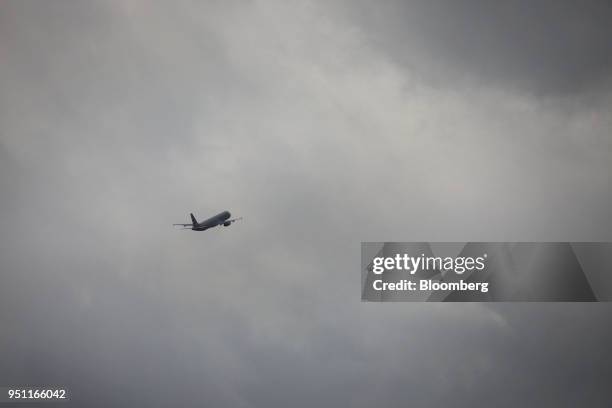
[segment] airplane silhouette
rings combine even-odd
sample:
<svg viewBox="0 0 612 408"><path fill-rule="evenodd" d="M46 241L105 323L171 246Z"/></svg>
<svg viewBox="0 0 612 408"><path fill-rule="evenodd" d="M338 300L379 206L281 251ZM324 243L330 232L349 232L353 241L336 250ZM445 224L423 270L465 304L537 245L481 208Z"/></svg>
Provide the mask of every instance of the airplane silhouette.
<svg viewBox="0 0 612 408"><path fill-rule="evenodd" d="M231 217L231 213L228 211L224 211L216 215L201 222L198 222L192 212L190 215L192 222L191 224L173 224L173 226L180 226L185 227L181 229L190 229L194 231L202 231L218 226L222 225L226 227L230 226L233 222L243 219L241 217L234 219L228 219Z"/></svg>

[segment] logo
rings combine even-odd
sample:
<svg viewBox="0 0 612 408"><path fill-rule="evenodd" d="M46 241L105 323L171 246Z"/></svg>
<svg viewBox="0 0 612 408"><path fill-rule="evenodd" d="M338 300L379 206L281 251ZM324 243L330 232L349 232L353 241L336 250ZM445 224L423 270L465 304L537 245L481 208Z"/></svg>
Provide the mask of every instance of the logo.
<svg viewBox="0 0 612 408"><path fill-rule="evenodd" d="M466 272L481 271L485 268L486 253L479 257L438 257L421 255L416 258L405 253L403 254L397 254L393 257L376 257L372 259L372 272L377 275L393 270L405 271L413 275L419 271L451 271L460 275Z"/></svg>

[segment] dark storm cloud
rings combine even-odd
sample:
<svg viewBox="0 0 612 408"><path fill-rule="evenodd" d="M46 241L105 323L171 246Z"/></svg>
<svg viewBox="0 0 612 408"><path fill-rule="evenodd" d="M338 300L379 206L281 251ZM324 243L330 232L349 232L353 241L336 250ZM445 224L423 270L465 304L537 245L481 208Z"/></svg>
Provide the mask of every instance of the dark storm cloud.
<svg viewBox="0 0 612 408"><path fill-rule="evenodd" d="M423 77L447 85L467 79L476 84L486 82L516 87L524 91L547 96L560 96L599 91L601 87L609 88L612 69L612 3L604 0L575 1L571 0L503 1L459 0L407 1L394 0L377 3L375 7L369 2L349 2L344 12L354 17L366 30L368 38L380 50L384 50L399 63L414 69Z"/></svg>
<svg viewBox="0 0 612 408"><path fill-rule="evenodd" d="M376 305L359 303L359 242L370 240L610 240L610 99L605 94L591 106L548 104L484 83L476 90L432 87L400 56L402 5L375 9L399 43L371 43L372 23L353 19L366 11L319 2L217 2L203 3L123 2L94 3L13 1L0 5L0 384L58 384L71 388L75 406L330 406L472 406L493 400L497 406L604 406L609 396L603 382L610 376L608 305ZM453 71L467 69L471 59L456 55L466 11L452 6L417 4L420 14L417 33L428 39L442 17L455 22L442 37L459 36L450 50L423 40L419 55L447 59L443 72L432 58L423 66L449 80ZM169 229L192 211L201 217L225 208L246 219L230 228L199 234ZM492 82L531 78L530 58L524 56L521 69L511 75L491 65L488 76ZM486 47L476 44L471 57L476 60ZM511 51L498 50L498 60Z"/></svg>

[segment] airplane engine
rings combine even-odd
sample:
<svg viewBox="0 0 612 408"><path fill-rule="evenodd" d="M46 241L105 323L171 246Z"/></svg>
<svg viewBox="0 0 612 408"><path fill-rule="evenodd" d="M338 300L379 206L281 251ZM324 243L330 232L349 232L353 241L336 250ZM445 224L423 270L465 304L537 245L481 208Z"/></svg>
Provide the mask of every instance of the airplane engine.
<svg viewBox="0 0 612 408"><path fill-rule="evenodd" d="M222 224L226 227L231 225L231 222L225 222Z"/></svg>

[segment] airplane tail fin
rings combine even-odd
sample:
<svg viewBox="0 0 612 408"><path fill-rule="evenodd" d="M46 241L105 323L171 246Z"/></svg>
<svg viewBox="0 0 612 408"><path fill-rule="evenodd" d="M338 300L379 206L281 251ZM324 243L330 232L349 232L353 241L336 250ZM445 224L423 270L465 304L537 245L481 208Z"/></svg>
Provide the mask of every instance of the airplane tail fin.
<svg viewBox="0 0 612 408"><path fill-rule="evenodd" d="M192 212L191 214L190 214L193 225L196 226L198 223L196 219L193 214Z"/></svg>

